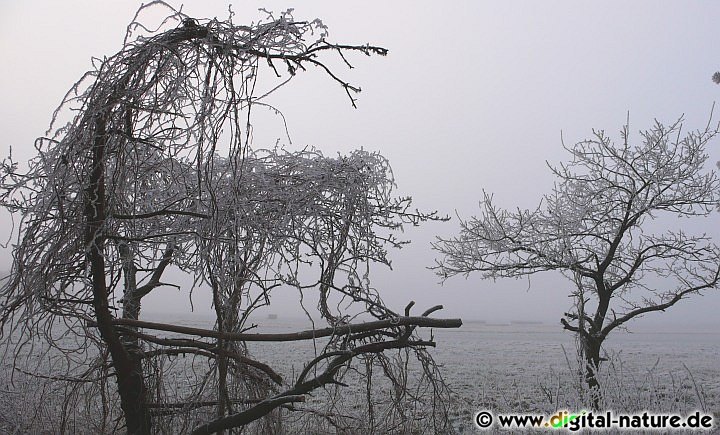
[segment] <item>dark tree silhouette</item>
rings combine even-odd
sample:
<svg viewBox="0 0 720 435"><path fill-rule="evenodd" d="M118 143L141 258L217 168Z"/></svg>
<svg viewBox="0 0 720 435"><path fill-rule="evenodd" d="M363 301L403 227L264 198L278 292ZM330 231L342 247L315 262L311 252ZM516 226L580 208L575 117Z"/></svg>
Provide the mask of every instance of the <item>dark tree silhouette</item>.
<svg viewBox="0 0 720 435"><path fill-rule="evenodd" d="M71 88L53 118L54 135L37 139L37 154L25 171L9 157L0 171L3 206L20 217L19 238L13 252L13 267L0 292L0 322L7 347L19 365L25 347L43 341L52 364L48 378L69 384L60 431L65 433L79 400L101 408L99 431L111 431L116 396L128 434L148 434L161 423L163 430L211 433L246 425L281 407L295 410L312 390L341 384L354 358L363 360L365 367L379 366L399 392L383 425L409 421L407 401L423 401L392 375L393 367L405 370L409 355L416 354L422 370L419 382L431 386L433 405L447 392L425 347L436 344L415 334L416 327L459 327L461 321L429 318L440 306L413 317L409 306L400 314L386 307L367 277L372 263L389 265L386 249L404 244L393 235L405 224L417 224L437 216L410 210L410 199L394 197L390 164L380 155L361 151L331 159L312 149L294 153L251 149L251 109L269 106L265 98L311 65L343 87L353 105L358 88L339 78L325 62L326 56L337 55L347 66L350 53L386 55L380 46L330 44L321 21L295 21L290 12L250 25L236 25L231 21L194 19L174 10L154 32L134 17L120 52L102 60ZM217 320L213 331L141 321L141 301L156 288L175 284L164 281L171 265L195 279L190 291L211 291ZM283 286L319 294L318 312L330 328L279 336L249 334L252 310L271 303L272 289ZM325 336L327 340L291 384L269 365L253 358L246 344L255 341L315 340ZM195 380L186 392L173 383L179 372ZM443 406L428 414L437 427L443 428ZM168 6L161 2L153 2L137 12ZM391 361L383 352L397 350L399 358ZM275 429L268 423L257 430L267 432ZM323 418L337 426L339 421L326 414ZM154 331L173 332L174 336L158 336Z"/></svg>

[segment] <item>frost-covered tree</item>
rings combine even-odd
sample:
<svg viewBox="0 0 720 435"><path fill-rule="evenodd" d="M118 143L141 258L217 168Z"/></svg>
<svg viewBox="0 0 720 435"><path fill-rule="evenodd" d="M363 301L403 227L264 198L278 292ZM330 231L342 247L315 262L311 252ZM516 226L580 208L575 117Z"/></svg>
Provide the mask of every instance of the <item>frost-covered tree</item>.
<svg viewBox="0 0 720 435"><path fill-rule="evenodd" d="M315 66L346 91L352 103L359 89L339 78L322 60L335 53L347 65L350 53L385 55L383 47L330 44L321 21L295 21L290 11L250 25L237 25L231 20L197 20L173 10L157 29L135 16L120 52L103 59L71 88L53 118L52 136L37 139L37 156L24 168L10 158L4 161L0 175L2 205L20 218L11 273L0 289L0 335L19 369L29 372L28 362L38 360L37 350L27 354L28 347L44 348L46 365L29 370L65 386L59 432L92 429L70 426L83 408L100 433L114 431L113 422L124 421L127 433L144 434L154 431L212 433L247 425L281 407L315 416L343 431L341 416L300 405L311 391L340 385L356 359L366 368L368 407L373 407L372 367L380 367L397 393L379 425L393 425L428 417L440 428L444 423L442 406L422 410L407 404L425 400L408 393L411 385L394 374L405 371L410 354L416 355L423 370L418 382L432 392L429 402L434 406L446 391L425 348L435 343L415 335L417 326L458 327L460 321L429 318L435 307L416 317L387 308L370 282L371 264L389 264L386 249L404 244L393 235L405 224L416 224L436 216L410 210L410 199L393 196L394 181L387 161L381 155L360 151L331 159L314 150L295 152L252 150L251 110L268 107L267 97L309 66ZM249 334L251 311L272 301L272 289L282 286L319 294L318 312L330 327L289 334ZM142 299L158 287L170 285L192 292L211 291L217 321L213 330L142 321ZM270 364L253 359L247 342L315 340L327 338L294 381L284 379ZM167 281L167 269L172 266L193 277L192 289ZM138 13L168 5L157 1L141 7ZM255 429L268 433L277 429L270 420ZM172 332L181 336L159 336L156 331ZM394 359L382 356L393 349L398 353Z"/></svg>
<svg viewBox="0 0 720 435"><path fill-rule="evenodd" d="M694 230L699 218L709 215L717 204L718 180L714 172L703 169L708 157L703 149L717 133L715 129L683 133L679 121L669 126L657 123L649 130L641 133L641 143L632 145L627 125L622 131L622 141L618 144L602 131L593 132L595 137L565 148L572 156L571 162L549 167L557 180L551 193L544 195L536 210L504 210L494 205L492 196L486 193L481 203L481 215L461 222L460 234L454 238L440 239L433 246L442 255L434 269L442 278L479 272L484 278L522 277L545 271L558 271L574 284L570 293L575 305L561 321L564 328L577 334L586 367L586 379L598 406L599 394L596 372L602 360L601 348L608 335L631 320L649 313L666 310L686 297L717 287L720 270L720 250L706 234ZM668 217L682 217L680 229L673 229Z"/></svg>

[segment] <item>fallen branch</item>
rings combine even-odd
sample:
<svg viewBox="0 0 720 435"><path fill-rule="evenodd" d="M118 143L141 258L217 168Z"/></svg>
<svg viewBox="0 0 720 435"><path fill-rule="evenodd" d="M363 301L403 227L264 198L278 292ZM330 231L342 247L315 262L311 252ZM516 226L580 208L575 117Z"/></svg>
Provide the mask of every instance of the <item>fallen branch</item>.
<svg viewBox="0 0 720 435"><path fill-rule="evenodd" d="M308 340L332 336L340 336L355 333L359 333L394 327L406 326L444 328L459 328L462 324L462 319L440 319L416 316L402 316L396 318L336 326L332 327L288 333L234 333L220 332L212 330L131 319L118 318L112 321L112 325L126 326L165 331L198 336L216 338L230 341L263 342L278 342ZM88 322L88 326L97 326L95 322Z"/></svg>

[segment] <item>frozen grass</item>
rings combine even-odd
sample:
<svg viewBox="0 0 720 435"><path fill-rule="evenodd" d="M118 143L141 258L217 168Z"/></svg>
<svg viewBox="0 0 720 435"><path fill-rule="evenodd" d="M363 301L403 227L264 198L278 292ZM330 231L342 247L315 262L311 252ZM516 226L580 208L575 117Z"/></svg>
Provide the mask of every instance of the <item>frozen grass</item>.
<svg viewBox="0 0 720 435"><path fill-rule="evenodd" d="M504 376L500 373L485 379L478 385L477 393L471 397L460 393L454 396L453 412L454 426L459 433L471 433L476 431L473 421L474 414L480 410L489 410L496 414L511 413L530 413L550 416L561 410L572 412L590 409L591 397L573 355L567 355L566 365L559 369L551 369L546 373L537 373L529 366L523 380L506 382L512 375ZM710 395L686 365L671 371L659 370L657 362L646 368L635 367L625 362L617 355L612 355L602 368L599 376L603 391L600 407L602 411L611 410L617 413L631 414L646 411L653 413L668 413L686 415L695 411L720 415L720 399L715 393Z"/></svg>
<svg viewBox="0 0 720 435"><path fill-rule="evenodd" d="M587 409L591 401L580 376L571 337L550 326L541 331L528 331L505 326L497 328L486 325L470 325L457 332L436 331L437 348L432 353L442 366L441 371L453 390L448 412L457 433L476 433L473 417L479 410L489 410L495 413L533 413L550 415L559 410L577 411ZM697 410L720 416L720 367L717 363L717 339L710 335L680 336L644 336L637 334L630 342L618 342L618 347L626 352L611 353L601 369L600 380L604 390L601 409L625 413L644 411L685 415ZM35 434L60 432L60 417L67 392L46 380L30 377L17 371L11 384L9 360L4 359L0 368L0 433ZM266 422L268 426L290 434L370 433L373 429L367 426L367 408L364 402L366 390L365 380L350 373L347 379L349 386L316 393L303 406L312 410L305 414L283 411ZM98 389L90 383L77 392L78 406L71 410L65 433L112 433L118 413L117 403L109 402L105 405L114 412L104 427L98 420L102 403L82 400ZM293 361L303 361L313 354L312 347L305 349L299 345L258 347L250 348L259 360L273 364L287 380L292 380L300 368ZM381 381L372 386L375 393L374 411L376 424L390 424L384 413L392 391ZM433 433L422 423L413 418L423 414L423 408L406 412L407 422L396 421L395 434ZM335 421L344 429L335 430L326 415L338 396ZM260 427L245 433L265 433ZM419 372L412 364L408 367L411 374ZM688 340L698 340L691 348ZM297 329L297 325L286 325L291 329ZM172 427L163 433L174 433ZM194 425L191 420L184 430Z"/></svg>
<svg viewBox="0 0 720 435"><path fill-rule="evenodd" d="M458 389L452 398L450 417L457 433L474 433L473 416L479 410L491 410L495 413L534 413L550 415L559 410L577 411L588 408L589 395L577 372L578 364L568 355L567 364L560 369L552 369L544 373L535 372L529 367L521 378L499 371L495 376L474 380L474 392ZM702 382L685 366L671 372L661 372L655 363L648 368L633 367L616 355L606 362L600 376L604 388L601 409L627 413L644 411L686 414L696 410L720 415L717 396L707 392ZM6 366L0 394L0 433L17 434L41 434L60 433L60 413L63 408L64 389L52 389L52 382L15 372L14 382L10 383ZM283 422L277 421L276 427L283 427L281 433L304 434L337 433L323 416L319 405L314 412L314 418L299 418L296 414L283 411ZM66 433L113 433L113 427L104 427L93 417L98 415L97 404L81 402L81 406L72 412L66 427ZM346 400L347 409L341 410L342 433L368 433L365 407L361 403L362 396L357 389L344 389L353 393L358 404L352 405L352 400ZM406 424L395 433L429 433L419 425ZM377 403L377 409L382 409L382 403ZM377 419L383 419L380 411Z"/></svg>

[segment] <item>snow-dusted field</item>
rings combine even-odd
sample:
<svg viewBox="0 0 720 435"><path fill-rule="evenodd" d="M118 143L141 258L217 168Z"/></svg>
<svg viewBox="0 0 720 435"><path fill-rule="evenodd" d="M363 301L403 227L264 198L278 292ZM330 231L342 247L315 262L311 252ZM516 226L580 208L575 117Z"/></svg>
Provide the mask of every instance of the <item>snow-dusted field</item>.
<svg viewBox="0 0 720 435"><path fill-rule="evenodd" d="M532 412L548 415L559 409L574 411L583 408L583 400L580 385L574 373L576 366L574 337L558 325L540 324L508 324L498 325L466 321L461 329L432 331L438 347L430 351L437 362L442 365L442 373L453 391L451 417L458 432L472 432L476 430L473 421L474 413L480 410L499 412ZM609 341L610 360L605 364L603 377L606 388L605 406L617 412L634 412L638 411L687 413L694 410L703 410L720 416L720 331L673 332L669 327L667 331L616 333ZM315 349L310 341L289 343L249 343L249 349L255 358L272 366L289 382L295 378L305 362L311 359L320 348ZM21 393L12 391L15 387L3 380L4 399L0 401L0 407L6 422L40 417L17 416L23 409L17 407ZM308 329L308 321L279 318L272 320L263 319L258 332L286 332ZM195 316L172 316L172 322L207 328L212 326L210 320ZM350 385L347 394L365 394L364 386ZM153 320L166 321L171 319L156 315ZM429 331L423 331L422 335L429 338ZM7 369L8 361L3 361L3 369Z"/></svg>
<svg viewBox="0 0 720 435"><path fill-rule="evenodd" d="M579 410L583 404L574 371L577 367L574 336L557 325L545 324L494 324L466 321L460 329L433 330L437 346L431 352L436 361L442 365L442 373L454 392L452 414L459 431L474 430L473 415L478 411L551 413L560 409ZM604 368L608 393L608 406L617 411L686 412L703 409L716 415L720 414L720 331L673 332L671 328L649 332L618 332L608 340L609 359ZM269 363L280 361L280 371L288 375L300 368L290 362L312 354L312 348L306 344L276 347L271 344L253 344L251 348L258 358ZM280 319L264 323L264 330L276 332L306 329L307 323Z"/></svg>
<svg viewBox="0 0 720 435"><path fill-rule="evenodd" d="M574 371L578 367L575 355L575 343L572 334L561 330L561 325L530 324L492 325L466 322L460 330L436 331L438 349L434 354L437 361L443 364L446 377L455 390L460 403L466 405L463 420L467 429L473 427L468 414L484 409L500 412L525 412L532 411L549 414L562 409L576 411L582 408L582 401ZM617 411L686 412L697 409L720 414L720 332L638 332L630 334L620 331L608 341L609 360L602 369L607 392L606 407Z"/></svg>

